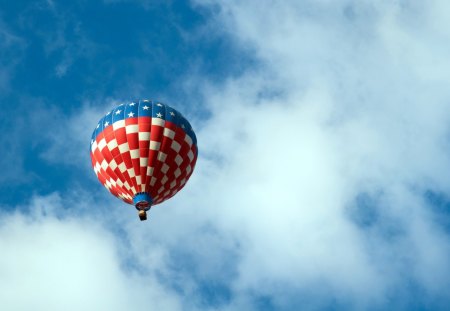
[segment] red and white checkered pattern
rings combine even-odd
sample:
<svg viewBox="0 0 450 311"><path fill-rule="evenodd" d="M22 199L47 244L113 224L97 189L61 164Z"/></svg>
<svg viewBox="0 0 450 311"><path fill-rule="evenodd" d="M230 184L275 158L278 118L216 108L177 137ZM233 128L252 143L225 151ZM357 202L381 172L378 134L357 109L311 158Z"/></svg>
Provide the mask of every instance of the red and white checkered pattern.
<svg viewBox="0 0 450 311"><path fill-rule="evenodd" d="M141 116L117 121L103 129L91 144L91 155L92 165L99 180L112 194L129 204L133 204L133 198L136 193L147 192L153 199L153 205L161 203L174 195L182 189L193 172L197 158L197 147L184 129L171 122L158 118Z"/></svg>

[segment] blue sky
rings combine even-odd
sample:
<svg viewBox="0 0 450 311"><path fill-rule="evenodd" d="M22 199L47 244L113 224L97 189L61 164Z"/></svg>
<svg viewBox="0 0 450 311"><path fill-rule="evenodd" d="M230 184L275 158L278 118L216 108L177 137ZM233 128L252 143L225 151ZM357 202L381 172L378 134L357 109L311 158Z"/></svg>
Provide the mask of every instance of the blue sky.
<svg viewBox="0 0 450 311"><path fill-rule="evenodd" d="M450 78L450 6L444 1L309 1L203 0L181 1L119 0L58 2L59 1L5 1L0 7L0 138L2 144L0 186L0 296L4 310L155 310L446 310L450 302L450 92L447 85ZM173 199L152 209L147 222L140 223L133 208L112 197L98 182L90 166L88 147L92 130L104 113L119 103L139 98L159 99L181 111L193 126L198 138L199 158L191 181Z"/></svg>

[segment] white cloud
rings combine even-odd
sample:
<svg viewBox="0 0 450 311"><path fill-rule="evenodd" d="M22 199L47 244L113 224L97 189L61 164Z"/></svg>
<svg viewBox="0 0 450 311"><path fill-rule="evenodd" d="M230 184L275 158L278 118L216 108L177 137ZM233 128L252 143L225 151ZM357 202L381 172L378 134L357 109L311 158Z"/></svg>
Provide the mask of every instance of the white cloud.
<svg viewBox="0 0 450 311"><path fill-rule="evenodd" d="M388 304L391 291L401 288L411 280L424 291L425 299L446 299L444 290L450 283L448 235L434 221L422 194L426 189L450 194L448 139L450 118L449 92L446 84L450 67L445 52L448 48L444 14L446 4L435 2L426 8L409 1L402 4L359 2L289 2L264 4L254 1L210 1L207 5L218 6L217 27L254 52L260 61L259 68L206 92L204 100L210 105L212 117L199 132L201 157L196 181L191 186L195 198L222 230L242 237L243 251L235 286L241 291L250 290L279 297L281 307L288 308L290 301L283 301L283 293L276 293L277 283L300 294L309 288L326 288L328 297L335 297L339 303L351 302L351 306L364 307ZM380 193L382 200L376 210L379 216L371 228L361 229L348 218L348 209L359 194L365 192ZM401 307L403 297L414 294L400 291L394 302ZM277 96L264 97L260 94L272 89ZM435 11L440 11L440 22L435 21Z"/></svg>
<svg viewBox="0 0 450 311"><path fill-rule="evenodd" d="M19 213L2 215L0 226L0 246L2 253L0 260L0 296L3 310L28 310L32 308L42 310L123 310L127 308L135 310L180 310L181 306L175 294L169 289L160 284L156 275L148 273L141 273L126 270L123 266L116 237L98 223L89 218L57 217L58 211L65 208L64 203L56 193L45 197L34 197L29 207L32 212L29 216ZM146 264L161 266L156 256Z"/></svg>
<svg viewBox="0 0 450 311"><path fill-rule="evenodd" d="M198 5L209 6L215 10L216 31L232 37L235 43L255 53L259 66L220 85L212 85L203 78L194 76L184 84L201 93L211 116L207 121L191 117L198 134L200 156L195 173L185 189L169 202L152 210L148 224L138 224L126 209L111 208L113 228L123 228L121 234L129 243L124 247L140 268L147 272L162 275L161 283L181 290L181 296L171 301L191 299L190 308L202 308L201 283L214 280L230 288L230 297L217 305L219 309L258 309L257 299L268 298L276 309L321 309L333 304L348 309L364 309L390 306L395 309L408 309L416 300L440 309L449 302L446 290L450 284L449 237L436 221L432 210L423 195L427 189L450 196L449 153L450 95L446 85L450 68L447 57L447 4L435 1L424 7L414 2L393 3L309 1L262 4L258 1L199 1ZM77 124L95 124L92 109L86 106ZM370 208L372 214L367 224L358 223L357 216ZM365 194L369 203L357 205L357 197ZM146 265L153 258L164 258L155 265ZM75 133L86 132L84 128L70 128ZM62 138L55 140L61 149L65 144ZM112 262L112 267L127 256Z"/></svg>

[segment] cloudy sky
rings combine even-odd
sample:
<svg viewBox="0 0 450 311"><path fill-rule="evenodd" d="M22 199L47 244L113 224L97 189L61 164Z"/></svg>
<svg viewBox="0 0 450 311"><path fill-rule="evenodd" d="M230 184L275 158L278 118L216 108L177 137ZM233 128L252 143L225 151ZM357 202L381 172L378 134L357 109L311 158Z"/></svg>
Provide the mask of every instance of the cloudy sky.
<svg viewBox="0 0 450 311"><path fill-rule="evenodd" d="M437 310L447 310L450 300L450 6L447 1L294 0L290 1L230 0L115 0L93 1L0 1L0 165L0 301L2 310ZM139 98L157 99L172 106L184 114L197 132L199 155L196 169L186 187L169 201L152 208L147 222L139 222L135 209L110 195L99 183L90 165L89 148L90 136L99 119L116 105Z"/></svg>

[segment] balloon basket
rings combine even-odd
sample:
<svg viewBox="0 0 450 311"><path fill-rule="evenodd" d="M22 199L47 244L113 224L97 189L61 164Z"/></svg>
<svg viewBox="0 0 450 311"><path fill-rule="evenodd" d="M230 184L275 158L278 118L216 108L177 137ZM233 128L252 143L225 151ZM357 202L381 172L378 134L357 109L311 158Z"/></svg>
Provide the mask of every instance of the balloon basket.
<svg viewBox="0 0 450 311"><path fill-rule="evenodd" d="M142 221L147 220L147 214L145 210L139 210L138 215L139 215L139 219Z"/></svg>

